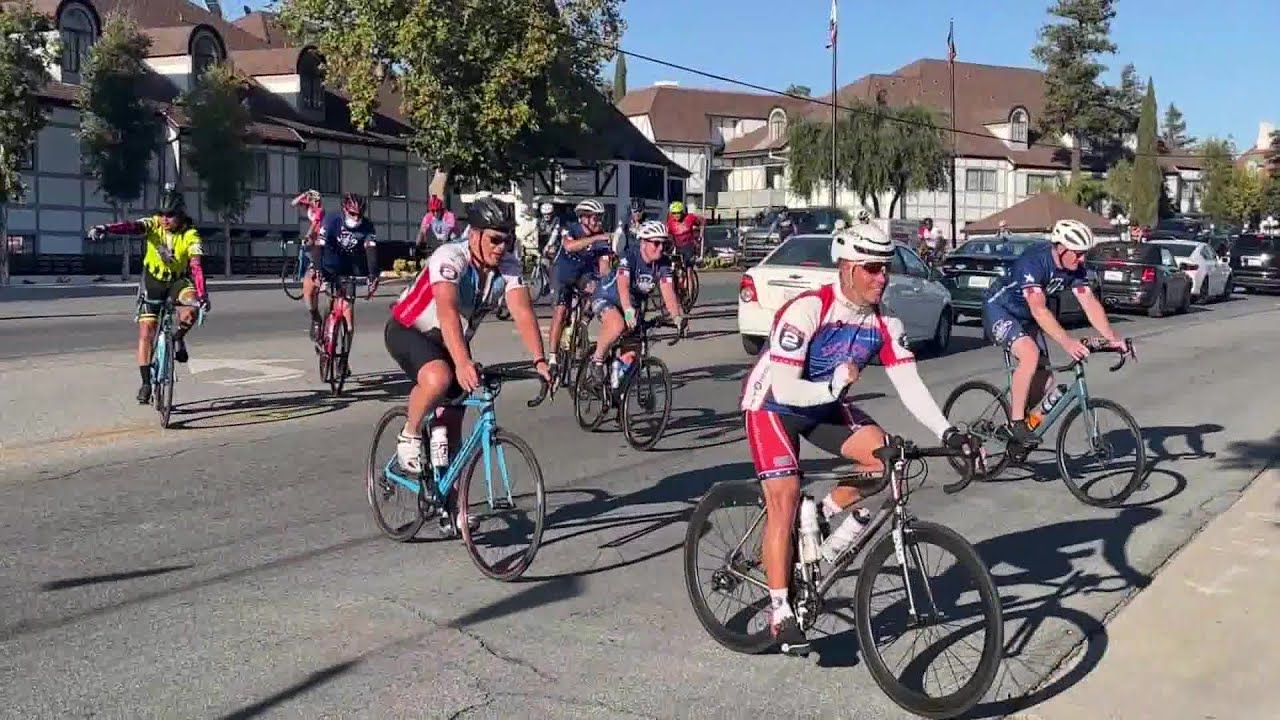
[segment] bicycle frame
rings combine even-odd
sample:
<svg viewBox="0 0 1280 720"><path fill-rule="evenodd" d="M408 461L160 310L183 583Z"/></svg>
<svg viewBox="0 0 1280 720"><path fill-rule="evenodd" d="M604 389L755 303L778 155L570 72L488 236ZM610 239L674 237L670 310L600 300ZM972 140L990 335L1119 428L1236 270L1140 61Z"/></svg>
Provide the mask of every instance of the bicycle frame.
<svg viewBox="0 0 1280 720"><path fill-rule="evenodd" d="M1042 418L1040 424L1031 431L1037 441L1042 440L1057 420L1078 404L1087 407L1089 395L1084 367L1083 363L1073 363L1069 366L1075 377L1068 385L1065 392ZM1013 379L1013 360L1011 354L1006 350L1005 355L1007 382L1002 396L1011 403L1011 390ZM1089 415L1086 421L1089 425L1089 432L1091 436L1097 431L1093 426L1095 419ZM1065 368L1049 368L1057 373Z"/></svg>

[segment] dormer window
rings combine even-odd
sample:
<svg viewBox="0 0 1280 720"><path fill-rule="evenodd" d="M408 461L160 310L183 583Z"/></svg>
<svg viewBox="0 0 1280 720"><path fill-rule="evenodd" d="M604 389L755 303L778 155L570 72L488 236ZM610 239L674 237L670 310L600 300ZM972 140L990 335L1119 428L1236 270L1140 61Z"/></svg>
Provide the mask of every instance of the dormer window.
<svg viewBox="0 0 1280 720"><path fill-rule="evenodd" d="M222 57L220 45L216 37L211 33L202 31L197 34L191 45L192 67L192 78L198 80L212 67L221 63Z"/></svg>
<svg viewBox="0 0 1280 720"><path fill-rule="evenodd" d="M1029 122L1029 113L1023 108L1019 107L1014 109L1010 115L1011 141L1015 143L1025 144L1028 142Z"/></svg>
<svg viewBox="0 0 1280 720"><path fill-rule="evenodd" d="M298 71L300 82L300 89L299 104L302 109L319 112L324 110L325 94L322 73L320 67L320 60L314 52L305 52L300 59Z"/></svg>
<svg viewBox="0 0 1280 720"><path fill-rule="evenodd" d="M787 130L787 118L785 112L780 108L776 108L770 113L768 123L770 141L775 141L785 137Z"/></svg>
<svg viewBox="0 0 1280 720"><path fill-rule="evenodd" d="M70 5L63 10L59 22L59 27L62 47L61 68L64 73L78 75L81 71L96 37L96 32L92 16L86 8L78 5Z"/></svg>

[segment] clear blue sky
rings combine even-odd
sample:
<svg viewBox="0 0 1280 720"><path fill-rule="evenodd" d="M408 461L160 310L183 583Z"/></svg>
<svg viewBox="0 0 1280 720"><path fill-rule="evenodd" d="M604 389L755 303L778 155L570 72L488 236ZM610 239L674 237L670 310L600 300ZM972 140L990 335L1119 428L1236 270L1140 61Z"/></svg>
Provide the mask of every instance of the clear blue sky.
<svg viewBox="0 0 1280 720"><path fill-rule="evenodd" d="M1280 97L1277 92L1274 29L1280 26L1280 0L1118 0L1112 35L1119 52L1102 60L1109 66L1108 81L1114 81L1122 65L1133 62L1141 76L1154 78L1161 114L1171 100L1184 112L1192 136L1232 136L1242 151L1252 146L1260 119L1280 123ZM830 90L830 53L825 49L830 0L623 0L623 12L629 26L620 46L625 50L780 90L790 83L809 85L817 96ZM896 2L840 1L839 79L842 86L869 72L887 72L922 57L945 58L948 20L954 18L959 61L1035 67L1029 52L1046 20L1050 0L900 0ZM628 57L628 86L634 89L659 80L677 80L684 86L732 88L728 84Z"/></svg>

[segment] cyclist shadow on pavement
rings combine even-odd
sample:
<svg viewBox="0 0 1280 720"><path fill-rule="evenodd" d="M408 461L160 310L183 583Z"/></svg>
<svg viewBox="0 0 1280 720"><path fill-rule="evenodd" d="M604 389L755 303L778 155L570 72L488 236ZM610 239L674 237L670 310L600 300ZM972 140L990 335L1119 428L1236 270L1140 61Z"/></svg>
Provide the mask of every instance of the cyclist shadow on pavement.
<svg viewBox="0 0 1280 720"><path fill-rule="evenodd" d="M989 568L1001 599L1004 622L1004 654L994 682L985 700L964 717L980 718L1004 716L1032 707L1075 685L1095 668L1108 647L1108 636L1101 617L1134 592L1149 585L1152 576L1135 568L1129 561L1125 548L1136 529L1163 515L1160 511L1149 507L1124 508L1112 516L1069 521L1016 531L977 543L975 547ZM940 674L949 661L937 659L957 646L981 647L981 636L969 640L970 633L979 632L976 622L953 621L952 626L963 625L951 634L939 633L921 656L907 663L900 679L910 687L919 688L934 667ZM834 612L845 627L814 642L823 666L833 667L855 664L858 651L850 600L840 599L844 602ZM969 579L948 568L929 585L941 611L964 611L965 605L948 599L972 594ZM904 599L871 614L878 638L888 633L880 625L905 626L907 607ZM1040 685L1060 668L1081 641L1085 644L1079 659L1063 674L1044 686ZM1092 595L1108 595L1105 610L1095 602L1085 608L1083 599ZM833 589L827 608L837 604ZM977 661L958 660L971 668ZM949 589L957 583L964 583L964 588ZM939 562L925 559L926 567ZM1070 598L1083 598L1068 605Z"/></svg>
<svg viewBox="0 0 1280 720"><path fill-rule="evenodd" d="M369 382L354 375L341 395L335 397L328 388L254 393L182 403L174 407L171 429L201 429L224 428L259 425L316 416L343 409L357 402L373 400L392 400L404 397L410 388L407 380L380 382Z"/></svg>

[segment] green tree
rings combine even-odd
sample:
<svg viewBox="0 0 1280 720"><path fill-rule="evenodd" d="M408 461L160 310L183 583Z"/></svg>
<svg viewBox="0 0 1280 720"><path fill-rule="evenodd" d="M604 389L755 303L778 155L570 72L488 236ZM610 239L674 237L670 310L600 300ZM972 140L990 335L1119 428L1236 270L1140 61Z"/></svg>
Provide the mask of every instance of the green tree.
<svg viewBox="0 0 1280 720"><path fill-rule="evenodd" d="M1045 106L1040 118L1041 129L1047 133L1070 134L1073 140L1070 156L1072 175L1079 174L1082 162L1082 143L1106 135L1115 122L1115 115L1109 92L1098 81L1106 67L1097 61L1097 55L1115 53L1116 47L1110 39L1110 22L1115 17L1114 0L1057 0L1049 13L1061 21L1047 24L1040 30L1038 43L1032 52L1034 58L1046 67Z"/></svg>
<svg viewBox="0 0 1280 720"><path fill-rule="evenodd" d="M230 223L241 219L249 201L249 173L253 170L252 152L247 142L251 117L249 111L242 103L243 84L230 65L222 64L209 69L178 101L189 121L184 149L185 160L190 163L202 186L204 204L222 220L224 245L224 275L230 277L232 250Z"/></svg>
<svg viewBox="0 0 1280 720"><path fill-rule="evenodd" d="M1132 196L1133 164L1130 160L1122 158L1114 163L1108 171L1103 185L1103 189L1107 197L1111 199L1113 203L1119 205L1126 214L1130 213L1132 208Z"/></svg>
<svg viewBox="0 0 1280 720"><path fill-rule="evenodd" d="M1271 133L1269 146L1265 156L1266 169L1269 176L1273 178L1280 174L1280 130L1276 130Z"/></svg>
<svg viewBox="0 0 1280 720"><path fill-rule="evenodd" d="M1136 156L1133 169L1131 189L1131 207L1129 217L1133 224L1154 227L1158 219L1163 175L1159 163L1156 139L1156 102L1154 84L1149 79L1139 121Z"/></svg>
<svg viewBox="0 0 1280 720"><path fill-rule="evenodd" d="M383 2L376 0L282 0L279 19L291 34L317 46L323 55L326 81L349 95L352 120L360 128L368 127L385 80L391 81L401 94L403 114L413 129L409 144L422 159L446 174L457 173L485 182L522 178L562 154L567 140L589 133L596 119L600 97L593 84L604 62L614 56L616 43L624 28L619 9L620 0L558 0L554 3L523 0L458 0L442 5L431 2Z"/></svg>
<svg viewBox="0 0 1280 720"><path fill-rule="evenodd" d="M812 91L809 86L797 84L790 84L784 91L785 94L806 97L810 97Z"/></svg>
<svg viewBox="0 0 1280 720"><path fill-rule="evenodd" d="M36 12L28 0L4 9L0 13L0 286L8 286L10 277L7 215L8 203L23 200L26 190L21 175L25 159L29 157L47 120L47 114L40 100L39 92L50 79L47 60L58 55L58 43L48 34L49 24L46 18Z"/></svg>
<svg viewBox="0 0 1280 720"><path fill-rule="evenodd" d="M612 98L615 103L620 101L627 93L627 71L626 58L624 54L618 52L614 70L614 78L612 86Z"/></svg>
<svg viewBox="0 0 1280 720"><path fill-rule="evenodd" d="M79 135L85 165L112 207L116 220L120 220L123 207L142 198L149 171L149 166L161 139L162 121L156 109L143 97L142 86L149 71L145 62L151 41L128 15L114 12L108 16L101 37L90 51L83 80L76 103L81 115ZM125 242L122 251L122 277L129 277L129 243Z"/></svg>
<svg viewBox="0 0 1280 720"><path fill-rule="evenodd" d="M884 124L881 134L885 146L891 149L886 166L891 194L888 215L893 218L900 203L908 192L939 190L946 186L950 165L950 150L941 131L943 121L927 108L913 105L896 110L893 114L894 121Z"/></svg>
<svg viewBox="0 0 1280 720"><path fill-rule="evenodd" d="M1187 126L1182 112L1171 102L1167 108L1164 116L1160 135L1167 152L1173 153L1193 147L1196 143L1196 138L1187 135Z"/></svg>
<svg viewBox="0 0 1280 720"><path fill-rule="evenodd" d="M1055 192L1072 204L1097 212L1101 210L1102 203L1108 196L1106 181L1094 177L1090 174L1082 173L1067 178L1059 177L1056 184Z"/></svg>
<svg viewBox="0 0 1280 720"><path fill-rule="evenodd" d="M1210 137L1200 145L1199 151L1204 157L1204 192L1202 204L1203 211L1213 219L1220 222L1239 221L1231 212L1232 193L1235 187L1234 149L1229 141Z"/></svg>

